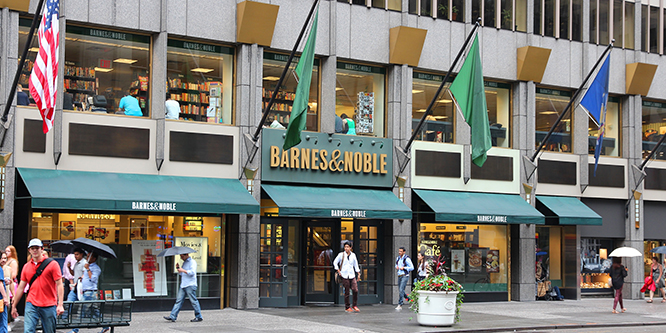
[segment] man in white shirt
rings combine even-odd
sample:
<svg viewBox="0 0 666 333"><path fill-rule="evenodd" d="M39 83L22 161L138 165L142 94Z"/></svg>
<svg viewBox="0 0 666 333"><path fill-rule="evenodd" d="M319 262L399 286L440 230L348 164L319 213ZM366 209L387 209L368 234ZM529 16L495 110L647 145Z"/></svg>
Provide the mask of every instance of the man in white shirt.
<svg viewBox="0 0 666 333"><path fill-rule="evenodd" d="M168 119L179 119L180 107L178 101L171 99L171 94L167 93L166 96L165 108L166 108L165 118Z"/></svg>
<svg viewBox="0 0 666 333"><path fill-rule="evenodd" d="M180 289L178 290L176 302L173 307L170 316L163 316L164 319L171 322L175 322L179 313L186 296L189 298L195 313L195 318L189 321L194 322L199 322L203 321L199 302L196 296L197 284L196 276L197 268L197 262L188 255L190 254L180 254L180 257L184 264L180 268L176 263L176 267L181 277Z"/></svg>
<svg viewBox="0 0 666 333"><path fill-rule="evenodd" d="M358 289L356 273L360 272L357 259L355 255L351 250L352 248L350 242L346 241L344 244L344 251L338 254L333 263L334 267L339 275L342 277L342 283L344 288L345 310L347 313L356 312L360 312L360 311L357 305L358 295ZM349 295L350 287L353 292L353 303L350 307ZM358 280L360 280L359 276Z"/></svg>

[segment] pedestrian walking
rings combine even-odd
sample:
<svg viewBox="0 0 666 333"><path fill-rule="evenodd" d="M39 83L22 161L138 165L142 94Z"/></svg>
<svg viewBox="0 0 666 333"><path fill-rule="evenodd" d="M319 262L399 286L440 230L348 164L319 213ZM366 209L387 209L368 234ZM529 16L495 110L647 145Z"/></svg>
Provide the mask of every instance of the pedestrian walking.
<svg viewBox="0 0 666 333"><path fill-rule="evenodd" d="M427 270L428 266L426 263L425 256L420 251L417 255L417 271L418 273L416 278L415 281L420 281L424 279L428 276L428 272Z"/></svg>
<svg viewBox="0 0 666 333"><path fill-rule="evenodd" d="M176 263L177 270L181 277L181 282L180 289L178 290L176 302L173 307L170 315L163 318L169 321L175 322L180 311L186 295L188 297L195 313L195 318L189 321L194 322L198 322L203 321L199 302L196 296L197 284L196 276L197 266L197 262L188 255L190 254L180 254L180 257L183 262L182 267L178 267Z"/></svg>
<svg viewBox="0 0 666 333"><path fill-rule="evenodd" d="M358 284L357 273L361 273L358 265L358 261L355 255L352 251L351 243L349 241L345 241L344 246L344 251L339 253L334 260L333 265L335 269L341 278L344 290L345 310L347 313L356 312L361 312L357 305L358 297ZM353 302L350 307L349 293L350 295L350 288L353 293Z"/></svg>
<svg viewBox="0 0 666 333"><path fill-rule="evenodd" d="M8 323L8 308L10 304L8 294L6 288L5 281L3 277L2 282L2 288L0 288L0 302L2 302L2 312L0 315L0 333L7 333L9 328ZM0 272L3 275L0 275L4 277L4 271L2 267L6 264L6 254L3 253L0 262Z"/></svg>
<svg viewBox="0 0 666 333"><path fill-rule="evenodd" d="M612 288L614 291L614 300L612 313L617 313L616 308L618 303L620 304L621 312L625 312L626 310L623 305L622 292L624 281L624 279L627 275L627 270L621 263L621 257L613 257L613 263L610 270L610 274L612 283Z"/></svg>
<svg viewBox="0 0 666 333"><path fill-rule="evenodd" d="M400 247L398 251L398 256L396 259L395 267L397 272L398 278L399 296L398 305L395 310L401 310L405 300L409 300L405 292L405 289L409 279L410 272L414 270L414 267L412 261L406 253L405 247Z"/></svg>
<svg viewBox="0 0 666 333"><path fill-rule="evenodd" d="M26 285L30 286L27 292L24 314L24 332L29 333L34 333L39 319L41 321L44 333L55 333L56 323L56 317L64 312L63 303L63 295L64 293L60 268L57 262L51 258L44 258L43 244L40 239L34 238L29 243L28 249L31 255L31 260L24 265L21 274L20 282L16 291L11 307L11 315L15 318L19 316L16 307L23 295Z"/></svg>
<svg viewBox="0 0 666 333"><path fill-rule="evenodd" d="M67 258L63 270L63 276L65 271L72 277L65 282L69 285L69 292L67 296L67 301L73 302L79 300L79 297L83 299L82 294L80 297L79 295L78 288L82 290L82 279L86 270L85 266L88 262L85 258L86 252L82 249L77 247L71 255L74 259L74 262L67 262ZM63 315L63 319L67 319L69 313L65 312Z"/></svg>
<svg viewBox="0 0 666 333"><path fill-rule="evenodd" d="M88 256L87 262L83 265L84 271L81 278L81 287L83 291L82 296L82 301L91 301L98 300L99 293L98 292L98 288L99 278L101 274L101 269L97 263L98 257L97 253L91 252ZM93 309L89 306L87 307L83 307L81 316L86 317L90 316L96 318L100 316L99 309ZM109 331L111 327L104 327L99 333L105 333ZM79 328L75 328L69 333L74 333L79 332ZM75 252L80 254L84 251L80 249Z"/></svg>
<svg viewBox="0 0 666 333"><path fill-rule="evenodd" d="M663 266L659 263L659 259L655 256L653 256L651 266L651 273L656 289L661 291L662 297L662 303L666 302L666 294L664 276L664 271ZM652 303L653 301L654 291L650 290L650 297L647 303Z"/></svg>

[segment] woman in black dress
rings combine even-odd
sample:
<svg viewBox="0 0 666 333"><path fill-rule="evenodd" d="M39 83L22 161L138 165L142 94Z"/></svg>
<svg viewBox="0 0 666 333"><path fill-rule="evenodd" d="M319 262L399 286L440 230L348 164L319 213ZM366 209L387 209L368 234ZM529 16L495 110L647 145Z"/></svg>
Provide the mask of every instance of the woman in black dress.
<svg viewBox="0 0 666 333"><path fill-rule="evenodd" d="M623 305L622 292L624 281L624 279L627 275L627 270L621 263L621 258L617 257L613 257L613 263L610 270L610 274L612 281L612 287L614 290L614 303L612 312L617 314L616 308L619 301L619 305L620 303L621 312L625 312L626 310Z"/></svg>

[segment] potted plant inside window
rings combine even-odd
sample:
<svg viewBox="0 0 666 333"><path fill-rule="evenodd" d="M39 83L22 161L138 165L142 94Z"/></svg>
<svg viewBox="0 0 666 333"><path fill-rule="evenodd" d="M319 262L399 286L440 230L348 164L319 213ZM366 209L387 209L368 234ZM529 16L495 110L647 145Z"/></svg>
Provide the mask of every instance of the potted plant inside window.
<svg viewBox="0 0 666 333"><path fill-rule="evenodd" d="M449 16L449 12L448 7L449 6L440 4L438 7L438 10L445 16L442 18L447 19ZM452 6L451 20L455 21L457 17L458 10L456 6Z"/></svg>
<svg viewBox="0 0 666 333"><path fill-rule="evenodd" d="M415 282L409 295L410 303L410 309L417 313L417 321L420 325L431 326L450 326L460 321L460 311L463 301L463 287L457 282L446 275L444 267L444 259L426 261L428 275L425 279Z"/></svg>

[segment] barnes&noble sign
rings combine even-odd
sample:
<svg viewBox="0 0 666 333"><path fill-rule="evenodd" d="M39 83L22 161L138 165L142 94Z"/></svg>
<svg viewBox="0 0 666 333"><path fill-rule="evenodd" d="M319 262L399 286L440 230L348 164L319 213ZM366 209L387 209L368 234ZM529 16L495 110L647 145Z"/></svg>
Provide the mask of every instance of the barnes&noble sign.
<svg viewBox="0 0 666 333"><path fill-rule="evenodd" d="M392 187L392 166L393 158L392 140L379 138L337 134L329 135L325 133L301 132L302 143L286 151L282 150L286 130L264 129L262 137L262 181L327 184L358 186Z"/></svg>

